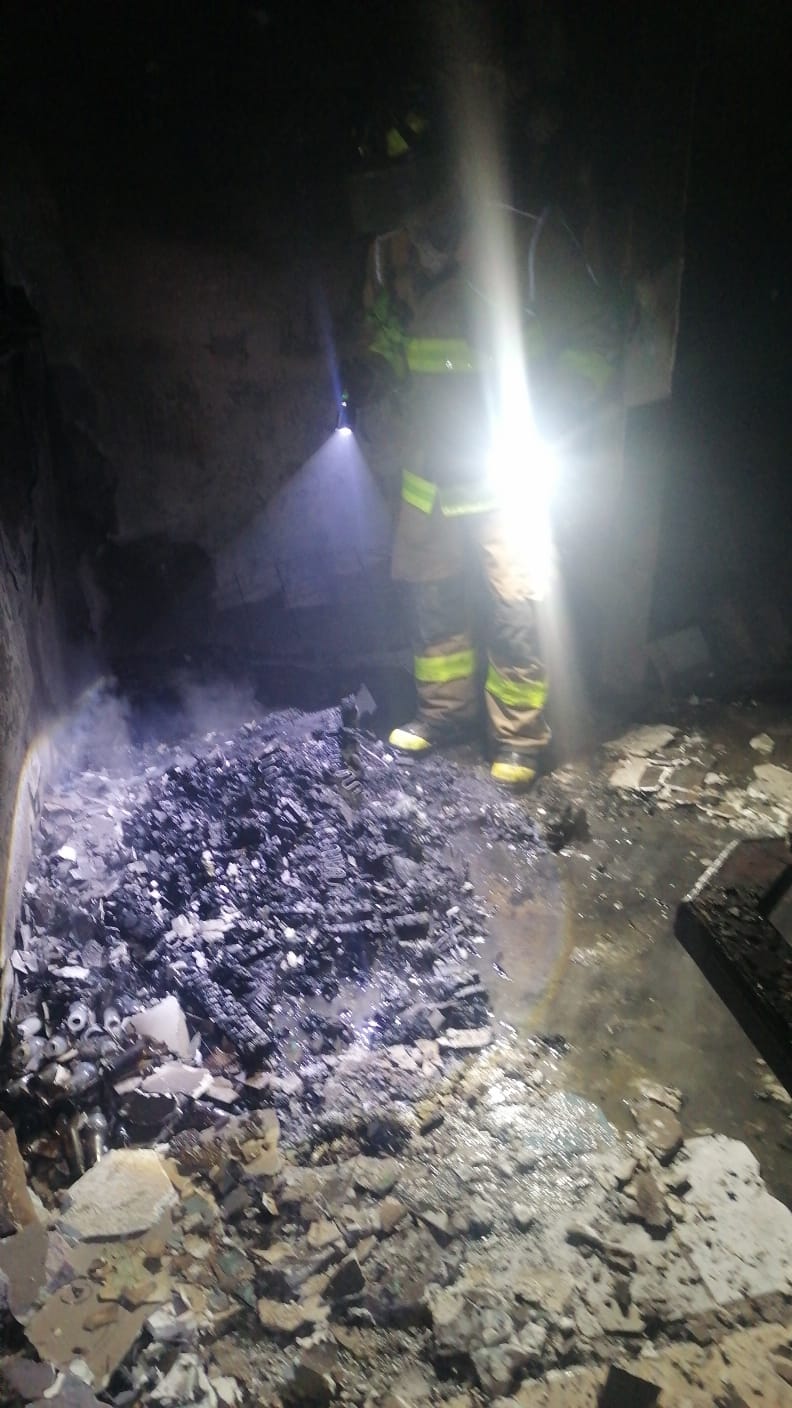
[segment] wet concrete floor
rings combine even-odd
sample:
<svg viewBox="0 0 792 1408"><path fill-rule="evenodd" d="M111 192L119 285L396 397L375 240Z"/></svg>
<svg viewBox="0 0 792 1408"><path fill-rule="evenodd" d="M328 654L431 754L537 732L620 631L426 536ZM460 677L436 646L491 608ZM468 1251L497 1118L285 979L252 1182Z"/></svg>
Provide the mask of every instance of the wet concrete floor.
<svg viewBox="0 0 792 1408"><path fill-rule="evenodd" d="M490 934L485 945L485 975L497 1020L520 1034L559 1033L572 1047L557 1075L566 1088L596 1103L618 1128L632 1127L627 1102L642 1078L679 1088L685 1099L681 1118L687 1135L711 1130L745 1140L759 1160L764 1178L775 1195L792 1205L792 1102L763 1098L762 1079L768 1073L751 1042L673 935L675 906L735 834L688 808L651 812L637 800L620 819L601 806L603 774L589 762L576 770L580 798L587 810L591 837L556 856L544 850L525 859L506 844L472 844L471 875L490 910ZM718 724L736 781L745 781L757 756L745 755L743 733L759 731L760 721L752 714L747 721L722 716ZM524 803L541 823L542 793Z"/></svg>

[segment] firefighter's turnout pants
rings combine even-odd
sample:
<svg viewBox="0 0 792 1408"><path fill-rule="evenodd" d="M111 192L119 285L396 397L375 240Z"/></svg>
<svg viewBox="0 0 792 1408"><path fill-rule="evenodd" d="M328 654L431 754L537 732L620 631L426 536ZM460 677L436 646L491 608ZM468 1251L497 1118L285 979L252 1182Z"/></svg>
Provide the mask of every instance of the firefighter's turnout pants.
<svg viewBox="0 0 792 1408"><path fill-rule="evenodd" d="M403 476L402 501L394 548L393 577L409 584L416 685L420 719L441 734L465 731L477 720L480 682L483 678L488 725L493 743L527 754L548 744L550 734L542 713L548 691L538 636L537 593L528 564L523 563L510 538L502 512L486 499L476 503L470 494L458 498L408 470ZM470 617L470 579L478 567L487 585L486 661L477 660Z"/></svg>

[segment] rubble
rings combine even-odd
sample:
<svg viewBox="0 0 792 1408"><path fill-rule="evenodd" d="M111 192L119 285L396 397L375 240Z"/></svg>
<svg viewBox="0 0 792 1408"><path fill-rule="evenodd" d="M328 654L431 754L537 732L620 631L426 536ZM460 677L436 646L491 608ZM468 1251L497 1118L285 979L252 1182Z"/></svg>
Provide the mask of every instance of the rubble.
<svg viewBox="0 0 792 1408"><path fill-rule="evenodd" d="M28 1190L25 1169L19 1150L15 1131L8 1117L0 1112L0 1238L36 1222L36 1213Z"/></svg>
<svg viewBox="0 0 792 1408"><path fill-rule="evenodd" d="M192 1053L187 1026L181 1006L177 998L171 994L146 1009L132 1014L129 1018L129 1026L141 1036L147 1036L158 1042L174 1055L188 1060ZM118 1029L113 1020L110 1030L114 1033Z"/></svg>
<svg viewBox="0 0 792 1408"><path fill-rule="evenodd" d="M69 1233L87 1240L101 1240L130 1237L148 1231L159 1219L162 1212L175 1200L175 1191L157 1154L148 1149L114 1150L85 1173L69 1190L60 1218Z"/></svg>
<svg viewBox="0 0 792 1408"><path fill-rule="evenodd" d="M756 751L765 756L770 756L774 752L775 744L774 740L766 733L761 733L750 739L749 746Z"/></svg>
<svg viewBox="0 0 792 1408"><path fill-rule="evenodd" d="M152 767L114 804L107 780L88 778L103 806L69 820L69 841L48 849L66 810L51 806L44 824L44 845L26 890L24 954L30 963L19 976L18 1023L5 1108L28 1133L51 1128L53 1111L64 1112L63 1137L71 1178L92 1162L82 1127L69 1122L74 1113L92 1108L105 1116L110 1147L164 1137L196 1120L195 1101L230 1109L255 1106L271 1091L298 1121L320 1103L336 1057L358 1037L342 998L380 965L391 977L366 1021L366 1038L395 1047L440 1036L448 1053L482 1046L491 1039L486 993L469 961L482 920L463 872L439 857L443 839L438 819L409 794L381 751L367 749L367 786L351 806L346 793L351 732L334 710L308 723L296 718L246 725L237 736L167 765ZM402 979L405 960L415 957L421 984ZM113 815L113 827L97 826L98 811ZM426 1062L413 1066L419 1081Z"/></svg>
<svg viewBox="0 0 792 1408"><path fill-rule="evenodd" d="M785 835L792 810L792 771L773 763L754 764L746 755L743 776L733 779L716 765L716 757L725 751L722 745L714 750L696 729L686 734L674 726L640 726L603 745L607 754L619 760L609 771L608 785L611 790L643 799L647 806L663 808L692 807L720 826L726 825L747 836ZM767 758L775 751L775 741L763 732L749 739L749 748Z"/></svg>
<svg viewBox="0 0 792 1408"><path fill-rule="evenodd" d="M792 812L792 773L789 769L770 763L757 765L754 769L757 790L771 801L784 809L788 814Z"/></svg>
<svg viewBox="0 0 792 1408"><path fill-rule="evenodd" d="M661 724L659 725L643 725L635 727L619 737L606 743L606 749L610 754L645 758L655 755L672 743L677 736L679 730L669 725Z"/></svg>
<svg viewBox="0 0 792 1408"><path fill-rule="evenodd" d="M437 1402L449 1408L473 1408L511 1394L519 1404L581 1363L603 1388L609 1364L629 1358L621 1380L654 1381L638 1350L725 1334L734 1323L791 1306L792 1216L766 1194L751 1156L735 1141L684 1137L681 1094L646 1082L633 1093L636 1132L621 1140L594 1106L558 1087L564 1041L518 1038L492 1016L479 956L486 915L447 835L470 821L527 857L539 843L527 813L486 793L463 793L453 762L432 760L420 772L395 764L373 739L358 770L348 769L355 737L334 713L269 719L191 754L161 757L132 784L94 787L111 827L95 846L77 818L51 819L26 895L24 950L4 1107L15 1122L28 1179L19 1204L34 1215L0 1240L3 1313L23 1355L0 1364L4 1379L49 1402L231 1406Z"/></svg>
<svg viewBox="0 0 792 1408"><path fill-rule="evenodd" d="M683 1145L683 1133L681 1125L675 1114L664 1104L650 1098L646 1098L631 1105L632 1114L641 1133L648 1147L661 1165L670 1164Z"/></svg>

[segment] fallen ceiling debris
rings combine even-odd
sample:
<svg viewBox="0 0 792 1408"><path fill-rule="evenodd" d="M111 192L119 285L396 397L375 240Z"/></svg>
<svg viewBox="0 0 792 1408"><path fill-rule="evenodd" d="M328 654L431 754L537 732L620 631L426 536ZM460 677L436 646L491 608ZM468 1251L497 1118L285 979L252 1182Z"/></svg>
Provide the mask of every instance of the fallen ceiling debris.
<svg viewBox="0 0 792 1408"><path fill-rule="evenodd" d="M696 808L709 818L745 835L787 835L792 817L792 770L775 764L747 762L744 770L751 773L745 785L734 785L716 752L699 730L686 731L666 725L649 725L635 728L605 745L606 752L619 760L609 773L609 786L616 791L631 792L662 808L681 806ZM774 740L763 732L750 740L750 749L768 757L774 750Z"/></svg>

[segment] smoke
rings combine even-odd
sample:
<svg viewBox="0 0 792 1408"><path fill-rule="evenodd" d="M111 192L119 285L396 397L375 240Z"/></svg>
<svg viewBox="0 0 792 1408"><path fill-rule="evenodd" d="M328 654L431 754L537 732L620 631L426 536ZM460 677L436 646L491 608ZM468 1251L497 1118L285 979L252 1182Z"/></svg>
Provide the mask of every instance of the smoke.
<svg viewBox="0 0 792 1408"><path fill-rule="evenodd" d="M164 763L172 748L187 741L195 746L209 734L223 738L237 731L246 722L260 718L265 711L255 698L253 686L219 678L206 683L197 681L186 673L169 677L167 688L134 696L123 692L114 677L103 677L83 692L72 711L51 729L49 738L54 758L53 783L62 786L68 774L95 772L117 775L128 771L140 742L162 751Z"/></svg>
<svg viewBox="0 0 792 1408"><path fill-rule="evenodd" d="M185 680L180 687L181 701L189 733L201 737L210 732L225 734L235 732L245 723L261 717L264 711L256 699L252 685L220 680L201 684Z"/></svg>
<svg viewBox="0 0 792 1408"><path fill-rule="evenodd" d="M131 713L129 701L118 692L116 682L110 677L101 677L83 691L69 713L58 720L50 731L49 740L53 747L54 759L53 782L57 785L62 783L67 773L88 770L118 773L128 768L132 740L130 723Z"/></svg>

